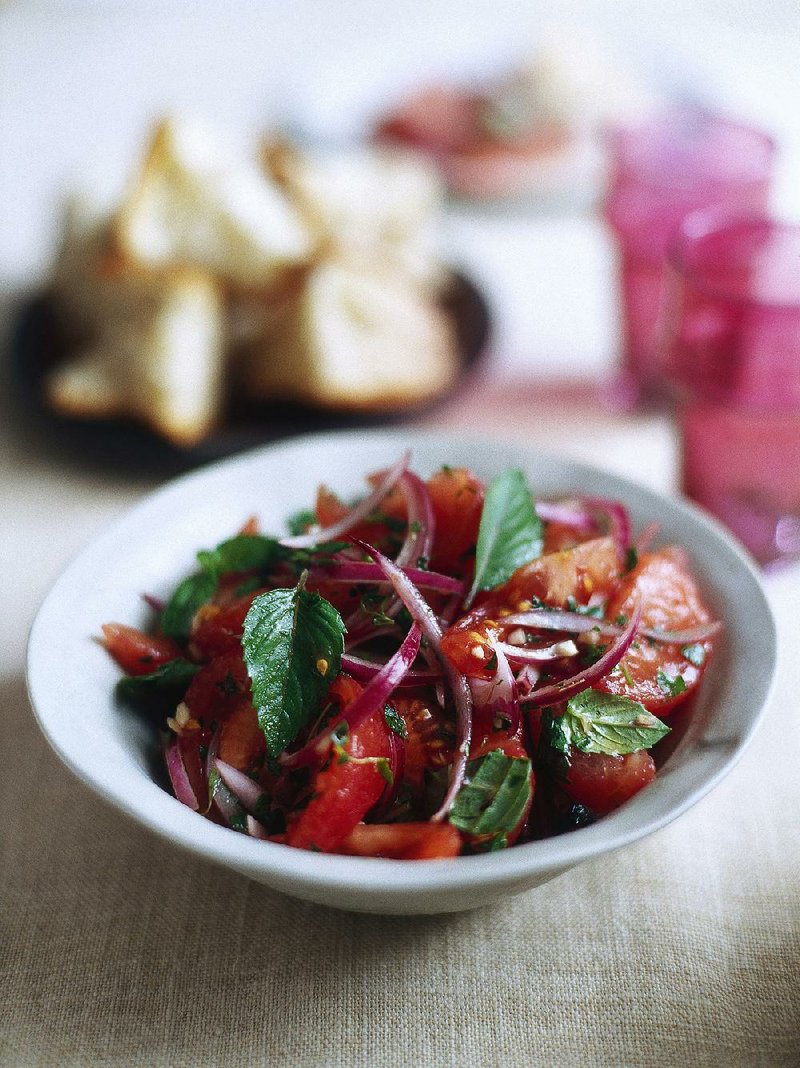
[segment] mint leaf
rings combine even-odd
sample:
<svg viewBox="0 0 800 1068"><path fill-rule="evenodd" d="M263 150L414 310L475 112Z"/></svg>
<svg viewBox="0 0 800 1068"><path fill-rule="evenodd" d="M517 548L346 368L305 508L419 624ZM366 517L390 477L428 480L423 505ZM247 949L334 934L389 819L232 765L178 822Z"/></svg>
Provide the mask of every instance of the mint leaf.
<svg viewBox="0 0 800 1068"><path fill-rule="evenodd" d="M659 687L666 696L675 697L686 691L686 683L682 676L678 674L672 678L668 675L660 668L657 673L657 682Z"/></svg>
<svg viewBox="0 0 800 1068"><path fill-rule="evenodd" d="M650 748L668 733L671 729L645 709L640 703L624 697L588 689L576 695L567 702L565 713L559 716L553 716L548 725L550 746L568 757L572 746L582 752L610 755L622 755Z"/></svg>
<svg viewBox="0 0 800 1068"><path fill-rule="evenodd" d="M179 584L165 607L161 620L162 631L165 635L180 642L186 642L190 636L192 620L197 610L213 596L217 588L217 577L204 571L187 577Z"/></svg>
<svg viewBox="0 0 800 1068"><path fill-rule="evenodd" d="M318 594L307 592L303 587L302 582L293 589L278 589L256 596L245 618L242 642L244 658L252 684L252 698L270 755L277 757L314 715L331 681L339 673L345 627L341 617L334 607Z"/></svg>
<svg viewBox="0 0 800 1068"><path fill-rule="evenodd" d="M316 513L312 510L301 510L288 517L286 524L291 536L295 536L303 534L311 527L317 523Z"/></svg>
<svg viewBox="0 0 800 1068"><path fill-rule="evenodd" d="M199 665L194 664L184 659L180 658L163 664L151 673L144 675L125 677L118 681L115 692L119 701L157 720L163 719L165 715L173 713L176 706L183 698L192 679L199 669Z"/></svg>
<svg viewBox="0 0 800 1068"><path fill-rule="evenodd" d="M204 571L220 576L228 573L254 570L265 571L273 565L278 557L285 552L275 539L256 534L252 535L241 534L223 541L214 550L198 552L197 559Z"/></svg>
<svg viewBox="0 0 800 1068"><path fill-rule="evenodd" d="M517 568L541 555L543 544L543 529L541 521L537 515L523 473L517 469L510 469L491 482L488 486L482 512L477 543L474 581L465 602L465 607L469 607L478 590L491 589L505 582Z"/></svg>
<svg viewBox="0 0 800 1068"><path fill-rule="evenodd" d="M449 814L449 821L461 831L476 836L500 835L510 832L516 827L523 815L531 797L531 763L529 759L508 757L500 750L493 750L468 767L468 779L458 793Z"/></svg>
<svg viewBox="0 0 800 1068"><path fill-rule="evenodd" d="M189 576L180 583L165 607L161 620L163 632L169 637L181 642L186 642L190 636L192 620L196 611L213 597L217 590L220 576L228 573L255 570L266 571L284 551L276 540L260 535L238 535L222 542L214 550L202 550L196 554L202 571Z"/></svg>

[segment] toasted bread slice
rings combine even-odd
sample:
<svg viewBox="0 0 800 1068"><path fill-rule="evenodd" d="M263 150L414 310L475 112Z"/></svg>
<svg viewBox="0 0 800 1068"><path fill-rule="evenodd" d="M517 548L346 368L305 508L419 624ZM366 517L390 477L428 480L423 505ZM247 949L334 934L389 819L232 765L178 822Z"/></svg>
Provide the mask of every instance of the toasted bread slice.
<svg viewBox="0 0 800 1068"><path fill-rule="evenodd" d="M45 382L46 397L53 408L65 415L87 418L128 416L139 420L180 446L192 445L206 436L220 414L223 398L223 311L221 290L207 275L186 269L159 275L121 274L105 288L106 313L89 344L51 372Z"/></svg>
<svg viewBox="0 0 800 1068"><path fill-rule="evenodd" d="M205 270L232 286L259 289L279 284L284 273L305 262L314 251L309 229L279 186L268 178L254 160L228 158L205 129L194 123L165 119L156 128L144 165L117 215L113 231L119 249L130 260L156 269L179 264Z"/></svg>
<svg viewBox="0 0 800 1068"><path fill-rule="evenodd" d="M456 371L456 351L449 319L403 275L366 262L357 268L349 263L330 261L320 263L309 276L301 294L260 345L251 347L243 359L244 382L251 396L269 399L288 399L331 408L378 411L416 406L442 393L452 384Z"/></svg>

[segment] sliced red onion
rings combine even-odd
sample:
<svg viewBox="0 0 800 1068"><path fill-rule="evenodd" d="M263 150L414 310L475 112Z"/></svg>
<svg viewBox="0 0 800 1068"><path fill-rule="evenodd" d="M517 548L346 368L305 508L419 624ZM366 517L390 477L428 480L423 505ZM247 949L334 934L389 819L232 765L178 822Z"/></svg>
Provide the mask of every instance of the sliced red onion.
<svg viewBox="0 0 800 1068"><path fill-rule="evenodd" d="M248 812L254 813L264 794L259 784L244 773L223 761L217 758L214 763L223 782Z"/></svg>
<svg viewBox="0 0 800 1068"><path fill-rule="evenodd" d="M267 831L252 815L247 815L246 822L247 833L252 837L262 840L268 840L269 836Z"/></svg>
<svg viewBox="0 0 800 1068"><path fill-rule="evenodd" d="M438 811L431 817L432 821L441 821L446 817L463 782L469 755L472 732L472 695L465 676L456 670L441 650L442 631L432 610L417 588L399 567L374 548L363 542L357 542L361 547L382 569L411 615L419 625L432 650L442 664L452 693L456 709L457 747L449 784L444 800Z"/></svg>
<svg viewBox="0 0 800 1068"><path fill-rule="evenodd" d="M533 691L539 680L540 674L539 670L532 663L525 663L516 676L518 692L520 699L526 697L529 693Z"/></svg>
<svg viewBox="0 0 800 1068"><path fill-rule="evenodd" d="M337 718L335 726L345 721L352 732L378 709L383 707L387 699L407 673L419 650L421 635L420 627L414 623L398 650L374 676L364 689L343 711ZM327 729L312 738L300 749L292 753L282 753L278 760L285 767L299 767L315 763L329 749L332 738L332 731Z"/></svg>
<svg viewBox="0 0 800 1068"><path fill-rule="evenodd" d="M399 459L384 475L374 490L360 501L339 521L325 528L312 529L304 534L281 539L281 545L290 548L306 548L336 540L348 532L356 525L368 517L377 507L383 499L394 487L406 471L410 458L410 451L406 450Z"/></svg>
<svg viewBox="0 0 800 1068"><path fill-rule="evenodd" d="M234 794L229 789L220 776L214 785L212 801L226 825L230 826L236 821L240 823L245 819L246 815L244 808Z"/></svg>
<svg viewBox="0 0 800 1068"><path fill-rule="evenodd" d="M390 625L376 626L369 621L362 619L351 632L348 628L345 638L345 648L348 652L370 640L391 635L396 635L397 629L395 624Z"/></svg>
<svg viewBox="0 0 800 1068"><path fill-rule="evenodd" d="M554 684L532 692L524 697L523 702L527 707L537 707L566 700L578 693L590 687L610 672L622 659L634 640L641 616L640 603L635 609L629 622L620 636L615 639L604 653L595 663L578 674Z"/></svg>
<svg viewBox="0 0 800 1068"><path fill-rule="evenodd" d="M592 616L555 609L543 609L502 617L497 621L500 627L521 627L536 630L555 630L573 633L585 633L596 630L605 636L617 637L623 633L623 627ZM664 630L648 627L641 628L638 634L656 641L672 644L685 644L707 640L719 632L722 625L717 621L682 630Z"/></svg>
<svg viewBox="0 0 800 1068"><path fill-rule="evenodd" d="M540 519L546 522L554 522L582 532L590 532L596 526L591 516L583 509L567 502L546 502L536 501L535 510Z"/></svg>
<svg viewBox="0 0 800 1068"><path fill-rule="evenodd" d="M488 710L493 717L501 717L508 722L508 729L512 734L517 732L520 722L519 693L517 683L501 643L493 643L493 649L497 659L497 667L491 680L471 679L469 683L475 703L482 709Z"/></svg>
<svg viewBox="0 0 800 1068"><path fill-rule="evenodd" d="M583 633L598 629L603 633L620 634L622 629L599 618L581 613L558 609L535 609L528 612L518 613L499 618L497 622L501 628L520 627L539 630L553 630L574 633Z"/></svg>
<svg viewBox="0 0 800 1068"><path fill-rule="evenodd" d="M407 504L407 536L395 560L398 566L415 566L421 557L428 560L432 552L435 535L435 517L431 499L427 486L417 475L409 471L405 471L399 481L399 485L404 494Z"/></svg>
<svg viewBox="0 0 800 1068"><path fill-rule="evenodd" d="M610 533L614 540L621 558L624 559L631 545L631 530L629 516L626 508L618 501L602 498L582 497L581 501L588 510L604 512L609 520Z"/></svg>
<svg viewBox="0 0 800 1068"><path fill-rule="evenodd" d="M157 613L161 613L165 607L166 603L164 600L148 593L142 593L141 596L142 600L152 609Z"/></svg>
<svg viewBox="0 0 800 1068"><path fill-rule="evenodd" d="M386 665L364 659L346 652L341 659L342 669L361 682L370 681ZM442 670L433 668L428 670L409 670L396 686L400 688L404 688L431 685L435 685L442 677Z"/></svg>
<svg viewBox="0 0 800 1068"><path fill-rule="evenodd" d="M722 625L718 620L682 630L663 630L656 628L642 628L638 634L656 641L671 644L689 644L707 640L715 636L722 629Z"/></svg>
<svg viewBox="0 0 800 1068"><path fill-rule="evenodd" d="M347 583L372 583L385 584L386 579L377 564L364 562L339 562L312 568L308 576L313 580ZM461 580L444 574L413 567L403 567L405 574L418 586L438 592L463 596L465 585Z"/></svg>
<svg viewBox="0 0 800 1068"><path fill-rule="evenodd" d="M192 787L179 742L179 738L175 736L171 737L165 736L162 741L164 754L168 773L176 798L182 803L194 811L200 811L200 803Z"/></svg>
<svg viewBox="0 0 800 1068"><path fill-rule="evenodd" d="M571 641L567 642L558 642L546 647L539 647L517 646L509 643L493 642L493 649L500 652L514 664L519 664L528 662L537 663L567 658L577 655L578 650ZM565 650L564 645L572 645L572 650Z"/></svg>

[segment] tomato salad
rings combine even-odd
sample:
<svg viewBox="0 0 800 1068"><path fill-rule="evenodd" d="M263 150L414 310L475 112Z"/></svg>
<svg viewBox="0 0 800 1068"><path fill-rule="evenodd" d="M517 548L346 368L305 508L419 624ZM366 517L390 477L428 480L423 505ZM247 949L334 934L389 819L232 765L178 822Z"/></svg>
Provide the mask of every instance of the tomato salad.
<svg viewBox="0 0 800 1068"><path fill-rule="evenodd" d="M652 548L658 530L651 528L633 542L627 512L619 502L586 497L550 502L533 498L521 471L510 469L486 485L465 468L444 467L425 481L411 471L407 452L390 469L370 475L367 494L350 506L324 486L318 490L315 510L292 517L288 537L266 537L251 519L239 534L198 555L198 569L181 582L166 604L147 598L158 618L151 634L118 623L103 626L103 643L125 673L116 695L161 729L166 769L175 797L206 818L257 838L322 852L407 859L452 857L499 849L587 825L625 802L656 776L652 750L667 734L669 716L698 689L720 628L705 606L682 547Z"/></svg>

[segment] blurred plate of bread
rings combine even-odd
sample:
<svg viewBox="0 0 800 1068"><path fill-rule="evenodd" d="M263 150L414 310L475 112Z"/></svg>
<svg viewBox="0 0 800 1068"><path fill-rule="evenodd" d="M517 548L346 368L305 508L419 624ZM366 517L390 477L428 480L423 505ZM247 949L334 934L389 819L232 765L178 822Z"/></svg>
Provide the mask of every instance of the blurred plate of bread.
<svg viewBox="0 0 800 1068"><path fill-rule="evenodd" d="M60 247L46 292L29 310L16 341L16 370L34 382L43 411L55 419L154 438L166 450L205 458L300 429L404 417L447 395L481 354L488 336L488 315L480 293L439 261L435 239L442 190L434 169L409 155L366 147L325 154L307 150L277 135L263 142L251 157L237 152L196 120L166 118L155 124L145 153L111 212L74 199L66 210Z"/></svg>

